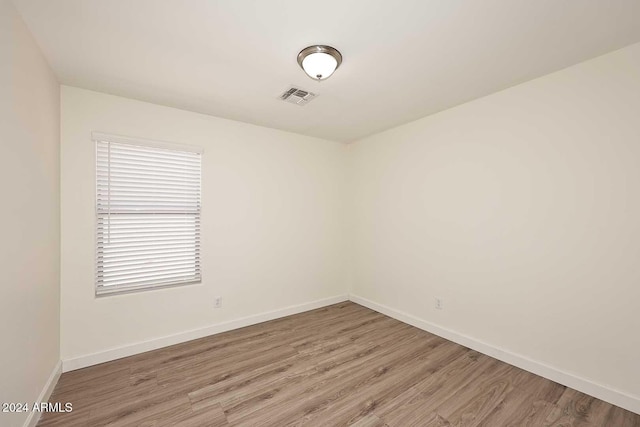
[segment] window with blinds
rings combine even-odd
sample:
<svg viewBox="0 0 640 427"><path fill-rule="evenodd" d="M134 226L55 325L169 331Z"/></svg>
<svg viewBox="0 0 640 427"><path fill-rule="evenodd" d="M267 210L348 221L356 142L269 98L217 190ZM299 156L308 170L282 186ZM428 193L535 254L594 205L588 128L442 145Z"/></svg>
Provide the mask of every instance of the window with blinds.
<svg viewBox="0 0 640 427"><path fill-rule="evenodd" d="M144 141L93 133L93 138L96 144L96 230L97 234L96 263L96 294L100 295L199 282L201 278L200 259L201 169L201 149Z"/></svg>

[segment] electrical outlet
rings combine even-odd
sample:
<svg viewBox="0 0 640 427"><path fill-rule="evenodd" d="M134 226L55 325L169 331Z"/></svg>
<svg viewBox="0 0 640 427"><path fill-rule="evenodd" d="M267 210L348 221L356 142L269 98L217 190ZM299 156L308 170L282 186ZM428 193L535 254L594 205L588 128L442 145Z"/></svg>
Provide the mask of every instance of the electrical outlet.
<svg viewBox="0 0 640 427"><path fill-rule="evenodd" d="M444 306L444 302L442 298L438 297L435 297L435 308L439 310L443 310Z"/></svg>
<svg viewBox="0 0 640 427"><path fill-rule="evenodd" d="M218 296L214 298L214 307L217 308L221 308L222 304L222 297Z"/></svg>

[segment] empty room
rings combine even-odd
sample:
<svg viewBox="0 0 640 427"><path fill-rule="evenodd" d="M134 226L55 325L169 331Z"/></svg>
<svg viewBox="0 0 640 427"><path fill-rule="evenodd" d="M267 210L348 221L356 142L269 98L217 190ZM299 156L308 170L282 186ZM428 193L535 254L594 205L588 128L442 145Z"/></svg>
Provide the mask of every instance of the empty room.
<svg viewBox="0 0 640 427"><path fill-rule="evenodd" d="M0 257L0 427L95 426L640 427L640 0L181 0L0 0L0 170L2 186Z"/></svg>

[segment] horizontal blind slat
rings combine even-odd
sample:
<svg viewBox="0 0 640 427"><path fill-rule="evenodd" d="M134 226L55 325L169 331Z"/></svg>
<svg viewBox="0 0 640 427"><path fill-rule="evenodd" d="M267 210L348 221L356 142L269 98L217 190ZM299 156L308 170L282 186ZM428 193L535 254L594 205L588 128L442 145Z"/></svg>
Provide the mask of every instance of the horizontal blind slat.
<svg viewBox="0 0 640 427"><path fill-rule="evenodd" d="M157 209L151 206L145 209L139 208L134 209L136 210L123 208L118 209L114 208L109 211L111 217L120 215L125 216L137 215L144 216L152 215L171 214L175 214L184 213L186 210L177 208L173 209L169 208ZM101 207L97 210L101 213L107 212L107 210Z"/></svg>
<svg viewBox="0 0 640 427"><path fill-rule="evenodd" d="M175 177L179 179L192 179L196 180L199 179L199 175L196 170L192 169L173 170L173 169L162 166L154 167L140 167L118 166L116 167L110 166L111 175L113 176L117 173L122 175L131 174L147 176L160 176Z"/></svg>
<svg viewBox="0 0 640 427"><path fill-rule="evenodd" d="M103 258L97 262L104 264L110 264L112 265L139 260L147 260L152 255L152 259L170 259L175 254L177 260L182 256L188 257L194 259L199 258L196 250L192 249L190 250L185 250L178 252L163 252L159 251L155 252L145 252L145 251L121 253L117 252L109 253L105 253Z"/></svg>
<svg viewBox="0 0 640 427"><path fill-rule="evenodd" d="M105 254L122 253L144 250L159 249L170 249L175 247L176 249L195 248L199 248L200 244L194 244L190 242L171 242L167 244L154 243L147 244L114 244L102 246L98 245L98 251Z"/></svg>
<svg viewBox="0 0 640 427"><path fill-rule="evenodd" d="M112 150L110 153L108 149L99 149L97 157L98 160L114 159L115 160L124 160L132 162L151 162L155 164L180 165L191 166L196 166L200 162L195 158L179 158L175 156L170 157L162 156L158 157L130 152L123 154L116 150L117 151Z"/></svg>
<svg viewBox="0 0 640 427"><path fill-rule="evenodd" d="M106 239L105 246L114 247L130 243L149 245L158 245L180 243L187 243L192 242L199 236L195 233L189 235L185 234L175 235L142 236L132 235L124 235L116 236L100 235Z"/></svg>
<svg viewBox="0 0 640 427"><path fill-rule="evenodd" d="M106 216L97 218L105 222L102 224L129 224L133 225L137 224L144 225L154 225L167 223L171 225L192 223L196 224L200 223L199 215L189 214L191 215L179 214L172 215L168 214L163 214L159 216L147 215L148 216L133 215L135 214L127 215L117 215L119 216L109 218Z"/></svg>
<svg viewBox="0 0 640 427"><path fill-rule="evenodd" d="M122 171L114 170L109 173L107 172L102 172L98 174L98 179L102 178L106 179L110 182L117 182L120 180L124 181L147 182L158 183L181 184L189 185L193 184L197 185L200 181L199 177L173 176L169 174L150 174Z"/></svg>
<svg viewBox="0 0 640 427"><path fill-rule="evenodd" d="M199 247L192 245L190 246L177 247L169 248L165 247L165 248L144 247L136 248L112 249L98 248L98 253L104 256L105 259L109 259L118 257L122 258L132 256L147 255L153 253L164 254L182 252L193 252L198 253Z"/></svg>
<svg viewBox="0 0 640 427"><path fill-rule="evenodd" d="M120 152L125 153L136 153L139 155L159 157L166 157L170 159L179 158L184 158L197 159L201 153L194 152L168 149L163 148L149 147L141 145L125 144L121 144L114 142L103 141L98 143L99 145L99 150L111 149L112 152L116 153Z"/></svg>
<svg viewBox="0 0 640 427"><path fill-rule="evenodd" d="M113 170L133 170L158 171L168 172L179 175L184 174L194 175L197 173L197 169L188 165L180 166L161 163L143 162L138 162L124 161L118 161L119 165L115 168L111 166ZM113 163L113 157L109 157L107 158L98 160L98 167L109 167L109 162Z"/></svg>
<svg viewBox="0 0 640 427"><path fill-rule="evenodd" d="M181 200L151 199L144 199L134 200L130 198L126 199L117 198L115 201L108 198L108 197L97 200L96 205L102 209L110 209L114 211L117 209L124 209L128 208L136 212L143 209L147 209L151 208L151 212L155 208L169 207L170 208L177 208L181 209L180 214L184 216L189 215L196 215L199 213L191 210L199 208L200 204L199 200L189 199Z"/></svg>
<svg viewBox="0 0 640 427"><path fill-rule="evenodd" d="M98 276L103 283L117 283L123 281L127 281L148 280L152 278L164 279L169 278L173 278L181 276L194 276L200 271L197 269L165 269L167 270L158 271L154 273L149 273L127 274L111 275L107 277L102 276Z"/></svg>
<svg viewBox="0 0 640 427"><path fill-rule="evenodd" d="M159 274L160 271L164 273L166 272L183 271L194 271L196 268L196 263L194 259L192 262L172 263L165 263L161 271L155 266L151 265L145 266L132 266L126 267L110 268L108 273L103 273L101 277L110 278L123 277L133 275L154 275Z"/></svg>
<svg viewBox="0 0 640 427"><path fill-rule="evenodd" d="M138 236L142 237L161 236L186 235L191 236L199 234L200 232L193 227L185 228L168 227L166 228L157 228L152 229L148 228L121 228L119 227L112 230L107 229L106 231L99 230L98 233L104 236L110 237L129 236Z"/></svg>
<svg viewBox="0 0 640 427"><path fill-rule="evenodd" d="M98 261L99 262L110 262L108 261L120 262L137 259L144 259L150 257L168 258L175 255L177 257L185 255L194 258L198 257L196 247L191 247L189 248L156 249L133 251L119 251L107 252L101 251L102 255Z"/></svg>
<svg viewBox="0 0 640 427"><path fill-rule="evenodd" d="M99 192L110 191L117 191L118 188L138 188L143 190L147 189L162 190L189 191L200 192L200 183L162 183L150 182L144 183L137 180L128 180L110 181L107 179L97 179L97 189Z"/></svg>
<svg viewBox="0 0 640 427"><path fill-rule="evenodd" d="M121 259L102 259L98 261L99 264L106 265L112 265L115 267L141 265L168 262L177 262L194 260L195 256L192 253L181 256L171 254L167 256L139 257L129 257L125 260Z"/></svg>
<svg viewBox="0 0 640 427"><path fill-rule="evenodd" d="M143 280L139 280L107 284L100 287L99 294L107 294L118 290L139 289L144 289L150 287L160 287L168 285L173 285L199 282L201 277L199 273L198 275L158 278Z"/></svg>
<svg viewBox="0 0 640 427"><path fill-rule="evenodd" d="M104 189L98 189L98 197L105 198L110 194L112 198L115 195L121 197L136 197L150 198L155 197L186 198L199 198L199 191L194 190L165 188L131 188L123 187L119 188L112 185L111 188Z"/></svg>
<svg viewBox="0 0 640 427"><path fill-rule="evenodd" d="M173 161L198 163L200 154L196 153L184 153L173 150L162 150L164 149L150 151L146 151L140 147L131 146L127 147L116 144L112 144L111 148L101 148L98 152L107 155L111 154L115 157L119 156L128 157L126 158L137 156L141 158L148 158L154 160L175 162Z"/></svg>

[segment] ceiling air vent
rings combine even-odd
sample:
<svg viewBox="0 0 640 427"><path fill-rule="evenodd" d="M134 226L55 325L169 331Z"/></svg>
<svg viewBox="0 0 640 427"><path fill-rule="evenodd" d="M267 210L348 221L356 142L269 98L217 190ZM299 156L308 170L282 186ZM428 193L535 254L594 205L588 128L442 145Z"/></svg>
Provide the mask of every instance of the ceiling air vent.
<svg viewBox="0 0 640 427"><path fill-rule="evenodd" d="M280 97L281 100L294 104L300 105L302 106L306 104L316 96L316 94L295 87L291 87L283 93Z"/></svg>

